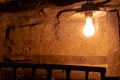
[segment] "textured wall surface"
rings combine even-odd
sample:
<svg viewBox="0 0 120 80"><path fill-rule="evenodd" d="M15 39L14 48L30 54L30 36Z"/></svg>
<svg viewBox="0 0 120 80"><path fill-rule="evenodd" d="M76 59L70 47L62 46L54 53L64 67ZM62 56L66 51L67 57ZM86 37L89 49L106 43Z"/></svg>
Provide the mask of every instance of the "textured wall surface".
<svg viewBox="0 0 120 80"><path fill-rule="evenodd" d="M5 54L9 53L9 55L27 55L31 54L48 55L69 55L88 56L90 55L95 56L106 56L109 50L108 46L109 42L108 41L109 37L107 33L109 33L106 23L107 23L106 16L100 19L93 20L96 22L97 27L96 34L92 37L87 37L83 35L82 31L83 27L85 24L85 19L78 19L80 18L75 19L71 19L69 15L68 17L69 14L64 14L60 16L60 23L55 28L54 24L55 15L54 17L55 10L53 11L52 11L48 9L46 12L40 11L35 11L19 13L3 14L1 18L2 22L1 20L1 26L4 34L2 34L3 36L3 45L9 49L7 53L6 51ZM54 33L56 32L57 34Z"/></svg>
<svg viewBox="0 0 120 80"><path fill-rule="evenodd" d="M6 61L6 57L17 56L27 56L32 58L32 63L45 63L66 64L72 64L81 65L79 64L89 65L106 66L107 70L107 75L110 76L120 76L120 73L117 71L120 70L120 65L119 40L119 36L118 21L118 17L116 12L110 12L105 16L93 20L94 24L96 27L96 31L95 35L91 37L87 37L83 35L82 31L83 27L85 24L85 19L83 18L73 18L71 17L72 13L68 12L64 13L60 16L60 22L55 27L56 21L56 15L59 10L62 10L59 8L51 8L37 9L36 7L36 9L28 11L12 13L0 13L0 60L2 61Z"/></svg>

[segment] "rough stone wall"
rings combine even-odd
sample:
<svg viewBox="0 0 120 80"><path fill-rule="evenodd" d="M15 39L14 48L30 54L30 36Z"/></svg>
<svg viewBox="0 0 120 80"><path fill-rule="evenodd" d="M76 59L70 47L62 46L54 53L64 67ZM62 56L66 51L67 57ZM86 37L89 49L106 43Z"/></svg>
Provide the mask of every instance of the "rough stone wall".
<svg viewBox="0 0 120 80"><path fill-rule="evenodd" d="M119 63L120 59L120 50L119 52L120 46L119 48L120 44L119 46L120 42L119 41L120 32L119 34L119 29L118 25L119 25L118 21L119 21L117 17L119 16L117 14L119 13L115 12L109 12L107 17L108 19L108 27L109 35L110 36L109 39L108 43L109 41L109 46L110 46L112 47L109 47L108 56L108 75L119 76L120 76L120 73L118 72L120 69L120 61ZM114 35L114 39L113 37Z"/></svg>
<svg viewBox="0 0 120 80"><path fill-rule="evenodd" d="M116 12L109 12L108 15L97 19L94 19L94 23L96 27L96 32L94 36L92 37L85 37L82 32L82 29L85 23L85 19L83 18L71 18L71 13L63 13L60 17L60 23L56 26L55 27L56 20L56 16L57 12L61 9L57 8L51 8L37 9L36 7L36 9L28 11L13 13L0 13L0 24L1 22L0 29L0 53L1 61L5 61L5 57L14 56L31 56L32 58L32 62L35 63L41 63L70 64L75 64L79 65L82 64L89 65L93 65L106 66L108 71L107 70L107 75L109 75L120 76L120 73L116 70L120 67L119 58L120 55L119 50L119 42L118 25L117 21L118 21L117 17ZM115 60L116 64L113 64ZM116 72L111 72L114 70Z"/></svg>

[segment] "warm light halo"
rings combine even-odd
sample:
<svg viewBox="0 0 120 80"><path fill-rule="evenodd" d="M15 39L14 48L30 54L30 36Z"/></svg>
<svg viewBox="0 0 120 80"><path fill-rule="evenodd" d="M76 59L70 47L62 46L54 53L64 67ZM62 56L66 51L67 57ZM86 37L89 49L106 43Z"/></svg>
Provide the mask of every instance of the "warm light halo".
<svg viewBox="0 0 120 80"><path fill-rule="evenodd" d="M92 12L93 13L92 18L98 18L106 15L106 11L100 10L91 10L93 11L89 10L91 11L86 11L74 13L71 17L72 19L81 18L85 18L85 12Z"/></svg>
<svg viewBox="0 0 120 80"><path fill-rule="evenodd" d="M93 14L92 18L96 18L101 17L106 15L106 11L94 11L92 12Z"/></svg>

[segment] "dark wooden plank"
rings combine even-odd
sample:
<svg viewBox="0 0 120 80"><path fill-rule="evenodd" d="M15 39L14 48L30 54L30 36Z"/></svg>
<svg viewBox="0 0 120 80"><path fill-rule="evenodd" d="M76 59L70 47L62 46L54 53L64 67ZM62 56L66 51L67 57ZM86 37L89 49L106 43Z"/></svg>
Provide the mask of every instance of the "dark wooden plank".
<svg viewBox="0 0 120 80"><path fill-rule="evenodd" d="M41 68L46 69L46 68L57 69L63 69L67 70L65 69L76 70L87 71L100 72L106 72L106 68L104 67L88 66L84 66L76 65L68 65L54 64L39 64L25 63L11 63L5 62L7 63L3 62L0 62L0 67L16 67L20 68L18 67L25 68L35 68L33 67L37 68Z"/></svg>

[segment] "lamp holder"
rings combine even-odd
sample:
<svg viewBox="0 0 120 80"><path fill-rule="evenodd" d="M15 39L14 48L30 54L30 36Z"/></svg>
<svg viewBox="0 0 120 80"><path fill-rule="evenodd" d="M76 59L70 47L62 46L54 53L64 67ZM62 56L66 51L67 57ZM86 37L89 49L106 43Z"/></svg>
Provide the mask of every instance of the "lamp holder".
<svg viewBox="0 0 120 80"><path fill-rule="evenodd" d="M85 17L92 17L93 15L94 14L90 11L88 11L84 13L85 15Z"/></svg>

